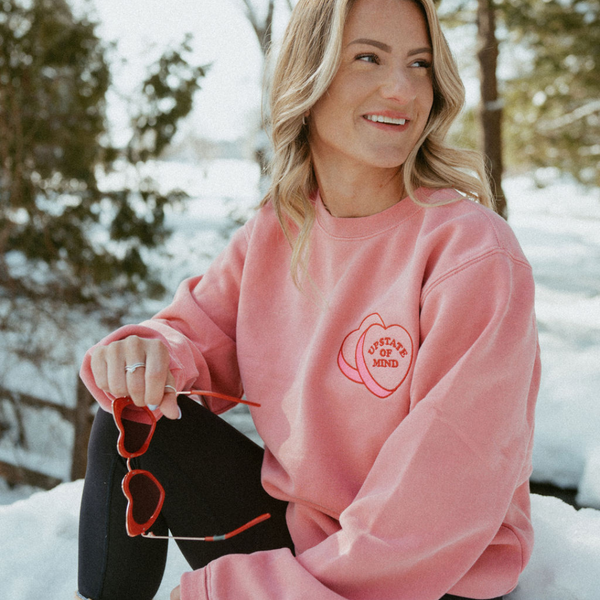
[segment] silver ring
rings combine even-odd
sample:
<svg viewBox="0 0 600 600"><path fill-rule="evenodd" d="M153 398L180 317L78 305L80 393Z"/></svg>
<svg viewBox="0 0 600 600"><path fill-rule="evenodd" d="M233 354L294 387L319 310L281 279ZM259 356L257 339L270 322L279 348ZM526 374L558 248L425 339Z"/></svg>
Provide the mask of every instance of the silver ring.
<svg viewBox="0 0 600 600"><path fill-rule="evenodd" d="M177 393L177 391L175 387L167 384L166 386L165 384L165 390L168 389L172 390L173 393Z"/></svg>
<svg viewBox="0 0 600 600"><path fill-rule="evenodd" d="M125 371L128 373L134 373L137 368L141 368L146 366L144 362L139 362L134 364L125 366Z"/></svg>

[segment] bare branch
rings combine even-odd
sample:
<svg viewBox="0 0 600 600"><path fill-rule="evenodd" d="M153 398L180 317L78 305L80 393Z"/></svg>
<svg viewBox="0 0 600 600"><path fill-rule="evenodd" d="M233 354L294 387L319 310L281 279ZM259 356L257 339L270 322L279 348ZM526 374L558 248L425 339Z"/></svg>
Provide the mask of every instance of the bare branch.
<svg viewBox="0 0 600 600"><path fill-rule="evenodd" d="M249 0L241 0L244 5L246 9L246 14L248 19L252 25L256 32L259 25L255 9L251 1Z"/></svg>
<svg viewBox="0 0 600 600"><path fill-rule="evenodd" d="M562 116L552 120L547 120L539 123L537 129L543 132L551 132L573 124L578 121L597 112L600 112L600 100L594 100Z"/></svg>
<svg viewBox="0 0 600 600"><path fill-rule="evenodd" d="M271 44L272 36L272 27L274 12L274 8L275 0L270 0L269 2L268 13L265 22L263 34L263 37L261 41L261 45L264 55L266 56L268 51Z"/></svg>

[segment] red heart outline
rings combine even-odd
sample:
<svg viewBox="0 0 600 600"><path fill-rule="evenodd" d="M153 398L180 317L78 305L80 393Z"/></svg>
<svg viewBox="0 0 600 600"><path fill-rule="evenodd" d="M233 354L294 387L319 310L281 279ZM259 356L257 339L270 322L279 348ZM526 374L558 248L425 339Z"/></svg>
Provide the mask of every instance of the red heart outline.
<svg viewBox="0 0 600 600"><path fill-rule="evenodd" d="M387 327L377 324L373 324L361 335L356 348L356 361L358 372L364 384L372 393L381 398L386 398L396 391L404 381L409 373L412 362L413 354L413 342L411 336L405 328L399 325L394 325ZM399 354L403 359L403 363L398 364L403 368L400 371L399 381L392 380L395 385L389 386L389 383L382 381L381 375L376 371L372 371L373 367L369 367L368 363L365 356L365 343L368 335L376 332L375 327L383 330L384 335L377 334L376 342L381 339L392 340L405 350L408 357L408 363L405 362L405 357ZM396 329L399 330L397 336L385 335L386 332L390 333ZM396 340L396 337L404 338L402 341ZM391 346L398 352L396 346ZM388 386L383 385L385 382Z"/></svg>
<svg viewBox="0 0 600 600"><path fill-rule="evenodd" d="M145 470L138 469L129 471L122 481L122 490L127 499L126 520L126 529L129 536L133 537L144 533L153 525L161 511L165 497L164 489L160 483L153 474ZM149 519L144 523L138 523L134 518L133 513L134 509L133 507L134 501L133 494L130 488L131 481L136 476L144 476L151 480L156 487L158 492L158 498L157 503Z"/></svg>
<svg viewBox="0 0 600 600"><path fill-rule="evenodd" d="M356 366L356 348L359 340L362 335L371 325L376 324L384 325L383 320L379 314L374 313L367 316L360 324L359 328L354 330L344 338L338 354L338 365L343 374L353 382L362 384L363 380Z"/></svg>

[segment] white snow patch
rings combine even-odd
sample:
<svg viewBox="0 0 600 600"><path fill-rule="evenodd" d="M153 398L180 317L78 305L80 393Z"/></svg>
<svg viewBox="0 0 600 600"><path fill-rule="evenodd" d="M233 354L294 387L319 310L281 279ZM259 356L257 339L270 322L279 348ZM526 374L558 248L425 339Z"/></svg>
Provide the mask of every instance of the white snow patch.
<svg viewBox="0 0 600 600"><path fill-rule="evenodd" d="M48 492L33 494L30 498L0 507L0 529L3 539L0 549L0 597L12 600L31 600L38 597L47 600L62 600L72 597L77 585L77 551L78 517L83 481L77 481L61 485ZM600 562L600 512L590 509L575 510L558 499L532 495L532 512L536 536L536 542L531 560L520 580L518 588L506 600L598 600L598 566ZM175 544L169 546L168 562L163 582L155 600L168 600L170 591L179 584L180 575L190 569Z"/></svg>

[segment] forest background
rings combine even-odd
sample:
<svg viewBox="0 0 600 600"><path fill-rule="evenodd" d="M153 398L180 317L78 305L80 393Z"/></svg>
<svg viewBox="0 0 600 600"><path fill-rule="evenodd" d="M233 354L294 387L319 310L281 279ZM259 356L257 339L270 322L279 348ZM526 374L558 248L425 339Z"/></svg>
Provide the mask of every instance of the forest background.
<svg viewBox="0 0 600 600"><path fill-rule="evenodd" d="M126 14L110 0L0 0L0 353L0 447L15 449L12 461L2 454L0 472L9 484L28 483L48 488L65 479L80 477L85 466L81 456L91 415L89 398L77 391L76 374L82 353L104 330L148 316L173 293L164 269L169 260L168 241L175 232L168 225L168 214L184 214L191 199L184 189L160 179L158 165L187 159L202 164L224 157L258 162L262 175L253 203L265 188L264 167L269 154L268 139L261 124L260 92L268 47L279 40L293 6L292 0L220 0L216 2L171 2L168 16L158 0L128 1ZM597 193L600 183L600 0L440 0L439 9L467 85L468 105L451 135L458 144L485 150L501 214L507 218L512 208L504 203L503 176L525 175L541 186L564 177ZM215 245L205 251L208 259L247 216L246 204L232 200ZM66 426L52 417L43 401L72 411L59 413ZM222 28L203 27L218 13ZM69 473L59 466L75 456ZM573 489L562 496L573 501Z"/></svg>

